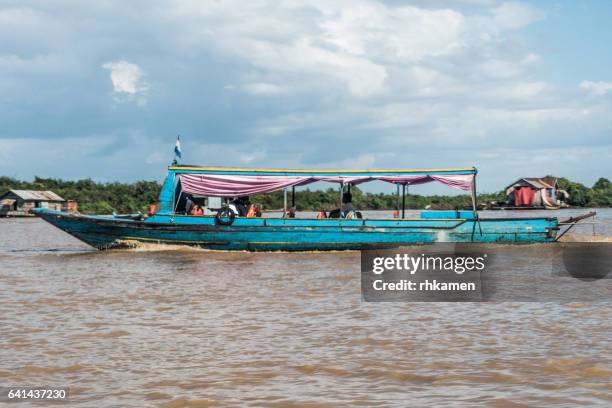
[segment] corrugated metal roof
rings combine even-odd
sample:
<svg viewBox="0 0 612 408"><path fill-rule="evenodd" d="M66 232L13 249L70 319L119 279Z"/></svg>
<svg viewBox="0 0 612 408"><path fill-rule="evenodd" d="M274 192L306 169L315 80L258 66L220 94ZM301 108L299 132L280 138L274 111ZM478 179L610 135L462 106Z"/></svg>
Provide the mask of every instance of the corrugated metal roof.
<svg viewBox="0 0 612 408"><path fill-rule="evenodd" d="M523 179L530 183L535 187L540 188L554 188L554 185L551 185L547 183L544 179L540 178L525 178Z"/></svg>
<svg viewBox="0 0 612 408"><path fill-rule="evenodd" d="M555 188L556 179L552 177L536 178L529 177L524 177L509 185L506 189L508 189L521 182L525 182L533 187L538 189L549 188Z"/></svg>
<svg viewBox="0 0 612 408"><path fill-rule="evenodd" d="M66 201L62 197L51 191L45 191L23 190L9 190L24 200L50 201Z"/></svg>

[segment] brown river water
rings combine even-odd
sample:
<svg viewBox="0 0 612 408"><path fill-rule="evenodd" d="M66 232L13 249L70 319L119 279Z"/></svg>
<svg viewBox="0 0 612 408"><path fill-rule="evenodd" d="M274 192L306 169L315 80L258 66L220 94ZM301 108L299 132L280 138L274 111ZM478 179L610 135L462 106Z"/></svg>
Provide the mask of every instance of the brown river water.
<svg viewBox="0 0 612 408"><path fill-rule="evenodd" d="M96 251L38 219L0 219L0 386L69 386L70 400L53 406L88 407L443 407L612 406L612 305L609 298L583 302L419 303L367 303L362 300L360 288L360 252L300 253L234 253L151 246L129 250ZM612 236L612 211L601 210L596 233ZM47 406L51 403L15 402L5 406ZM517 263L524 248L516 247ZM562 217L575 214L567 211L555 215ZM591 233L590 225L577 232Z"/></svg>

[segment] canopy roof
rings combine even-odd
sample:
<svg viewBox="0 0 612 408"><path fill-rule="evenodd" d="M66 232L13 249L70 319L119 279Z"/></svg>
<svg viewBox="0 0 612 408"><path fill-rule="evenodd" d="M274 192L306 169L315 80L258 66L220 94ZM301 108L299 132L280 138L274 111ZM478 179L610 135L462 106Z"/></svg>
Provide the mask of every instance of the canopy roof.
<svg viewBox="0 0 612 408"><path fill-rule="evenodd" d="M379 180L391 183L410 185L438 181L451 187L467 191L471 190L476 172L476 168L430 169L364 170L306 170L284 169L256 169L221 167L177 166L170 166L169 170L177 174L180 181L182 192L214 197L226 197L245 196L271 192L294 186L301 186L320 181L343 183L358 184L369 181Z"/></svg>

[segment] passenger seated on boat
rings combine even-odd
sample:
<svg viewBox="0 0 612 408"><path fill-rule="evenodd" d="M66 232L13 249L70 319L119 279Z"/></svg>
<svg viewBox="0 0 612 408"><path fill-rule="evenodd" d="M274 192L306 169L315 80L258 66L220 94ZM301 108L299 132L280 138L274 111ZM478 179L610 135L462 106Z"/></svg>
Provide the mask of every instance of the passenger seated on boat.
<svg viewBox="0 0 612 408"><path fill-rule="evenodd" d="M250 204L246 215L247 218L261 217L261 209L255 204Z"/></svg>
<svg viewBox="0 0 612 408"><path fill-rule="evenodd" d="M296 214L296 209L295 207L291 207L289 208L288 208L286 213L284 214L284 218L295 218Z"/></svg>
<svg viewBox="0 0 612 408"><path fill-rule="evenodd" d="M348 219L362 219L362 213L358 211L349 211L349 212L345 214L345 218Z"/></svg>
<svg viewBox="0 0 612 408"><path fill-rule="evenodd" d="M196 216L200 216L204 215L204 212L201 206L197 204L195 204L192 209L190 213L190 215Z"/></svg>
<svg viewBox="0 0 612 408"><path fill-rule="evenodd" d="M187 194L186 197L185 205L185 209L184 213L187 214L191 214L191 212L194 206L193 196L191 194Z"/></svg>
<svg viewBox="0 0 612 408"><path fill-rule="evenodd" d="M249 203L249 198L250 197L247 196L243 197L236 197L229 202L233 204L238 212L237 216L243 217L247 216L247 210Z"/></svg>
<svg viewBox="0 0 612 408"><path fill-rule="evenodd" d="M329 211L328 218L342 218L342 213L340 209L336 209Z"/></svg>

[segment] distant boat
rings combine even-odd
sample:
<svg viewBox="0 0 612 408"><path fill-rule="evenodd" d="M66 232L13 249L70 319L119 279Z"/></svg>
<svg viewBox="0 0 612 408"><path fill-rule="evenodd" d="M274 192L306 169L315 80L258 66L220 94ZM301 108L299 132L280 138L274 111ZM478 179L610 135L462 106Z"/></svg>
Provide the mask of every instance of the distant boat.
<svg viewBox="0 0 612 408"><path fill-rule="evenodd" d="M475 178L477 173L475 168L412 170L294 170L256 169L171 165L160 194L157 212L147 217L140 214L116 215L83 215L40 208L33 211L41 218L95 248L102 249L130 246L136 243L180 244L220 250L276 251L349 250L400 247L398 246L441 242L522 243L545 243L554 242L561 227L571 227L582 218L578 218L568 223L560 222L554 217L480 218L477 211ZM435 181L471 193L473 208L469 211L423 211L419 218L404 218L405 191L407 186ZM340 207L346 206L347 188L350 196L350 186L376 180L396 184L398 191L398 219L360 218L358 212ZM295 205L295 187L315 182L329 182L339 184L338 211L323 214L328 217L334 213L337 218L288 218L287 191L292 191L292 204ZM227 203L213 210L216 214L202 215L185 214L190 201L210 203L213 197L224 199L267 193L285 190L285 206L283 216L268 218L242 216L236 207Z"/></svg>

